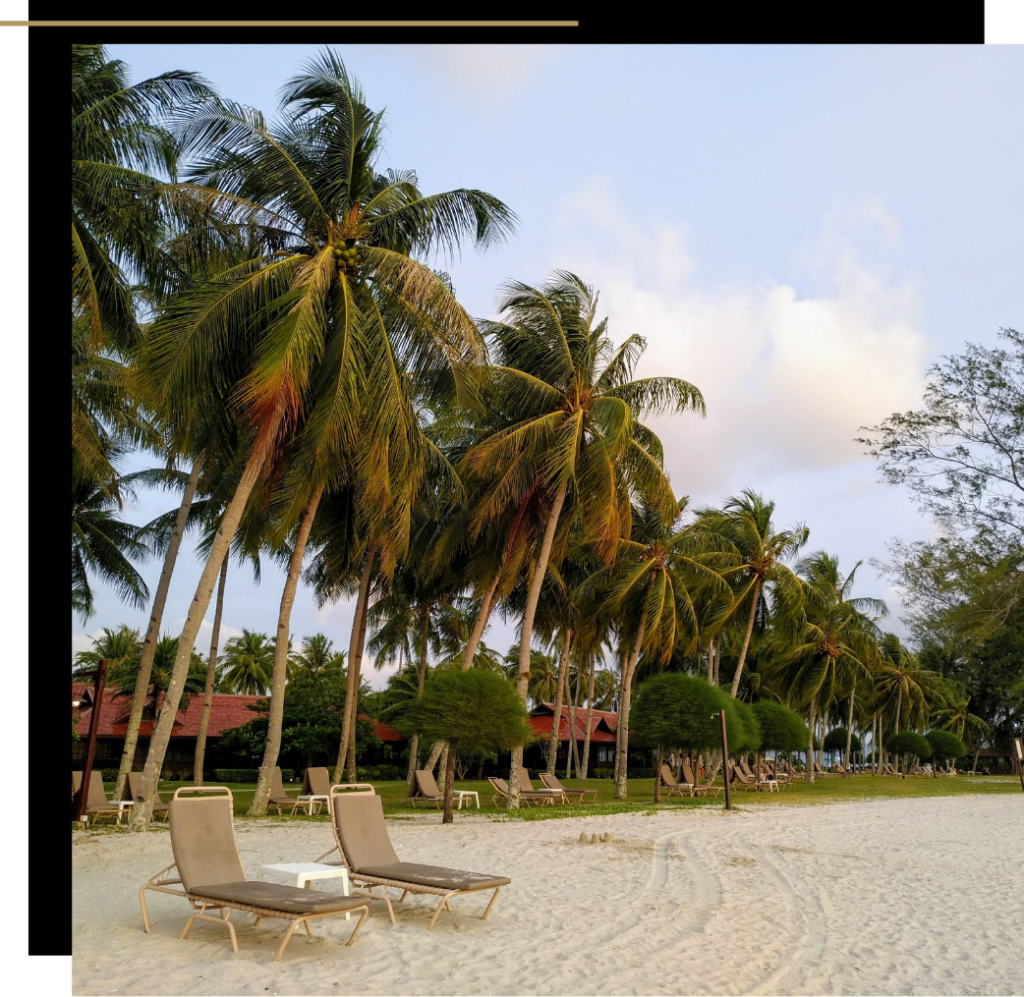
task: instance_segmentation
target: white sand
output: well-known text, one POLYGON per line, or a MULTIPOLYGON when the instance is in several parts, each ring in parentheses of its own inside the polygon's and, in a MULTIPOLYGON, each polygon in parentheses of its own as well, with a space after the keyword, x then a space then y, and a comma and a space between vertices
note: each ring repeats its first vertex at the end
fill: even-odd
MULTIPOLYGON (((402 858, 512 876, 485 923, 474 917, 484 906, 476 897, 457 898, 431 934, 425 929, 434 900, 414 897, 398 908, 395 927, 376 903, 352 949, 342 947, 352 922, 321 920, 315 940, 296 932, 280 963, 271 963, 284 922, 267 920, 254 930, 251 915, 237 914, 240 953, 233 956, 224 930, 198 922, 185 942, 177 939, 187 915, 186 901, 149 892, 152 934, 143 934, 136 896, 142 882, 171 860, 168 833, 76 835, 74 840, 73 991, 77 994, 968 994, 1024 994, 1024 795, 859 801, 817 806, 749 806, 729 815, 717 809, 527 822, 497 822, 474 816, 443 828, 436 813, 388 822, 392 838, 402 858), (608 844, 577 844, 581 830, 613 833, 608 844)), ((329 824, 237 821, 235 834, 248 876, 263 862, 312 860, 333 844, 329 824)))

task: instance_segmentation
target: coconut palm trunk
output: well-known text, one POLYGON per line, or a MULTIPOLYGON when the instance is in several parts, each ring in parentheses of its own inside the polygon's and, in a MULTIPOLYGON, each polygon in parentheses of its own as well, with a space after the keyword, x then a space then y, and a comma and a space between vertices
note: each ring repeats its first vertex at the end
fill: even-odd
POLYGON ((483 600, 467 645, 462 667, 463 670, 468 670, 472 665, 476 651, 485 629, 495 602, 495 596, 500 576, 500 571, 495 577, 483 600))
POLYGON ((714 640, 712 639, 708 645, 707 676, 707 680, 709 684, 714 684, 714 640))
POLYGON ((658 743, 657 762, 655 770, 654 789, 654 802, 660 804, 661 802, 661 768, 664 756, 664 748, 662 743, 658 743))
POLYGON ((271 450, 271 444, 283 419, 283 405, 279 405, 251 452, 237 487, 223 515, 209 556, 201 576, 180 637, 174 664, 159 719, 155 725, 140 783, 140 799, 134 804, 131 825, 132 831, 145 831, 151 821, 154 798, 184 687, 197 635, 210 602, 220 570, 249 498, 271 450))
POLYGON ((202 785, 207 737, 216 673, 216 666, 218 654, 219 634, 222 619, 224 594, 229 557, 225 557, 221 567, 209 658, 194 759, 193 780, 196 786, 202 785))
POLYGON ((127 776, 132 770, 142 716, 147 696, 156 646, 159 641, 162 618, 171 577, 202 467, 202 457, 196 457, 176 517, 153 602, 150 618, 141 654, 140 664, 132 699, 132 703, 119 770, 115 787, 114 799, 121 799, 127 776))
POLYGON ((321 483, 315 490, 309 501, 300 523, 291 557, 280 604, 275 646, 274 664, 271 680, 271 692, 265 752, 253 798, 248 812, 249 816, 261 816, 266 813, 274 768, 277 764, 281 746, 291 612, 293 607, 308 538, 324 488, 321 483))
POLYGON ((854 705, 855 690, 852 690, 849 697, 847 732, 847 740, 844 761, 844 767, 849 769, 850 767, 852 744, 852 728, 854 705))
POLYGON ((595 660, 591 656, 589 666, 588 695, 586 717, 586 729, 580 778, 587 779, 589 770, 589 758, 591 739, 593 704, 595 685, 595 660))
MULTIPOLYGON (((521 701, 526 705, 528 692, 532 635, 532 628, 560 514, 566 497, 568 482, 559 486, 550 512, 538 558, 531 580, 520 636, 520 650, 517 688, 521 701)), ((520 804, 519 772, 522 767, 523 746, 512 748, 507 809, 518 809, 520 804)))
POLYGON ((358 714, 358 701, 361 673, 361 664, 365 646, 365 641, 368 622, 369 598, 368 592, 363 608, 358 640, 358 651, 354 668, 354 697, 352 706, 348 753, 346 761, 346 777, 350 783, 356 782, 356 737, 358 714))
POLYGON ((809 712, 809 744, 807 752, 807 767, 806 778, 809 783, 814 784, 814 765, 815 755, 814 750, 815 728, 817 700, 817 695, 812 697, 809 712))
POLYGON ((737 696, 739 685, 755 622, 757 605, 761 587, 761 582, 759 578, 755 583, 753 592, 751 608, 735 673, 733 677, 730 695, 734 700, 737 696))
MULTIPOLYGON (((899 686, 898 691, 895 719, 895 728, 894 733, 898 736, 900 729, 900 718, 901 708, 902 686, 899 686)), ((895 770, 898 775, 900 772, 900 767, 901 755, 897 752, 895 760, 895 770)))
MULTIPOLYGON (((578 675, 575 696, 570 696, 569 737, 569 746, 567 763, 566 778, 571 778, 570 766, 574 765, 578 778, 580 770, 580 764, 579 751, 576 733, 576 715, 580 693, 580 680, 578 675)), ((567 692, 568 688, 568 677, 567 679, 567 692)))
POLYGON ((563 646, 558 675, 553 718, 549 746, 547 771, 550 775, 555 773, 558 749, 560 744, 561 711, 563 702, 563 691, 567 674, 573 636, 571 629, 564 632, 563 646))
POLYGON ((351 735, 356 722, 356 703, 358 691, 358 659, 361 655, 360 636, 363 619, 368 598, 374 557, 372 547, 368 546, 364 559, 364 564, 353 619, 348 658, 345 705, 343 715, 343 723, 338 757, 333 777, 336 784, 342 782, 346 763, 348 758, 351 735))
POLYGON ((453 823, 453 785, 455 772, 456 754, 455 750, 449 749, 447 753, 443 794, 444 799, 442 824, 448 824, 453 823))
MULTIPOLYGON (((418 673, 417 699, 422 698, 424 691, 428 649, 430 604, 426 603, 421 608, 421 638, 420 661, 418 673)), ((407 773, 408 791, 410 797, 414 794, 415 780, 415 772, 418 755, 418 734, 414 734, 410 746, 409 768, 407 773)))
POLYGON ((616 752, 615 799, 626 799, 628 791, 627 781, 628 763, 628 720, 631 701, 631 690, 633 674, 637 663, 646 633, 646 613, 643 613, 633 649, 624 664, 621 678, 620 705, 616 733, 616 752))

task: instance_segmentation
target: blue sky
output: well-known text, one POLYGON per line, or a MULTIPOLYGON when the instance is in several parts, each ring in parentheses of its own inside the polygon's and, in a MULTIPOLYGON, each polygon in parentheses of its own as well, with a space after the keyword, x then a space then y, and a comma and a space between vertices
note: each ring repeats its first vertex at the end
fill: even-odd
MULTIPOLYGON (((490 316, 503 280, 541 281, 554 267, 572 269, 599 288, 614 340, 639 331, 650 343, 639 372, 681 375, 699 385, 708 401, 708 418, 677 417, 658 419, 673 485, 699 504, 716 502, 748 485, 777 500, 779 522, 806 522, 811 546, 840 554, 844 566, 883 555, 890 537, 926 538, 931 528, 902 492, 877 483, 875 469, 852 441, 859 427, 918 404, 925 367, 969 339, 992 343, 1000 326, 1022 326, 1024 186, 1019 180, 1024 151, 1024 51, 1014 46, 955 48, 846 47, 335 46, 372 106, 387 108, 384 167, 415 168, 425 191, 472 185, 502 197, 521 217, 519 233, 510 244, 482 255, 470 249, 448 266, 459 297, 474 315, 490 316)), ((316 50, 306 46, 150 46, 110 46, 138 79, 174 68, 199 70, 227 97, 273 114, 279 88, 316 50)), ((227 632, 274 629, 281 586, 280 573, 267 564, 258 588, 241 568, 234 571, 224 604, 227 632)), ((351 611, 347 603, 316 611, 308 591, 300 590, 291 621, 296 639, 321 629, 346 648, 351 611)), ((97 614, 84 626, 74 619, 73 652, 103 625, 145 626, 147 612, 130 610, 101 588, 97 614)), ((179 628, 200 571, 188 544, 178 563, 165 617, 167 630, 179 628)), ((898 595, 865 563, 857 593, 885 597, 898 614, 898 595)), ((167 496, 145 494, 127 514, 140 523, 168 507, 167 496)), ((501 649, 512 640, 512 628, 497 626, 487 640, 501 649)), ((154 587, 158 563, 144 569, 154 587)), ((197 646, 208 651, 208 625, 197 646)))

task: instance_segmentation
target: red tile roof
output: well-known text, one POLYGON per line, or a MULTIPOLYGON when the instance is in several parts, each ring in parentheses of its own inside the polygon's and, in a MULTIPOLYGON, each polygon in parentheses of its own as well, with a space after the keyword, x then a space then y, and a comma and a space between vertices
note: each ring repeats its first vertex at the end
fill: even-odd
MULTIPOLYGON (((596 743, 615 743, 614 724, 617 719, 617 713, 606 711, 593 710, 591 720, 591 742, 596 743), (612 723, 607 722, 612 717, 612 723)), ((550 737, 554 715, 554 705, 547 703, 540 703, 528 721, 538 735, 550 737)), ((577 708, 575 716, 575 740, 584 740, 586 735, 586 708, 577 708)), ((563 705, 559 726, 559 740, 569 741, 569 722, 570 712, 568 707, 563 705)))
MULTIPOLYGON (((214 693, 212 703, 208 731, 208 737, 218 737, 227 731, 239 727, 261 714, 248 709, 248 705, 258 702, 266 697, 229 695, 214 693)), ((112 690, 104 689, 97 737, 125 737, 131 701, 129 697, 113 698, 112 690)), ((186 710, 179 710, 172 731, 172 737, 197 737, 203 697, 193 695, 186 710)), ((87 736, 92 714, 92 708, 86 708, 81 713, 75 728, 80 736, 87 736)), ((139 737, 151 737, 154 725, 152 720, 144 720, 140 726, 139 737)), ((81 683, 72 683, 72 699, 79 699, 87 687, 81 683)))
POLYGON ((359 718, 370 722, 374 727, 374 732, 379 739, 386 742, 404 742, 406 739, 404 735, 382 723, 360 712, 359 718))

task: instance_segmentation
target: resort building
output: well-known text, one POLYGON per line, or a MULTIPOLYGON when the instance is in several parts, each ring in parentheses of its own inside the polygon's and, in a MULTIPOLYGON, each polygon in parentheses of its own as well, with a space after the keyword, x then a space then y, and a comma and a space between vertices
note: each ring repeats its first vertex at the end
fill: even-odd
MULTIPOLYGON (((598 769, 611 769, 614 765, 618 714, 613 711, 591 710, 590 735, 589 774, 596 775, 598 769)), ((524 762, 528 769, 545 769, 549 741, 555 716, 554 703, 541 702, 532 710, 529 722, 539 739, 525 749, 524 762)), ((556 766, 565 769, 570 748, 570 708, 563 704, 558 729, 559 744, 556 766)), ((581 758, 587 732, 587 711, 584 707, 575 709, 573 730, 581 758)))

